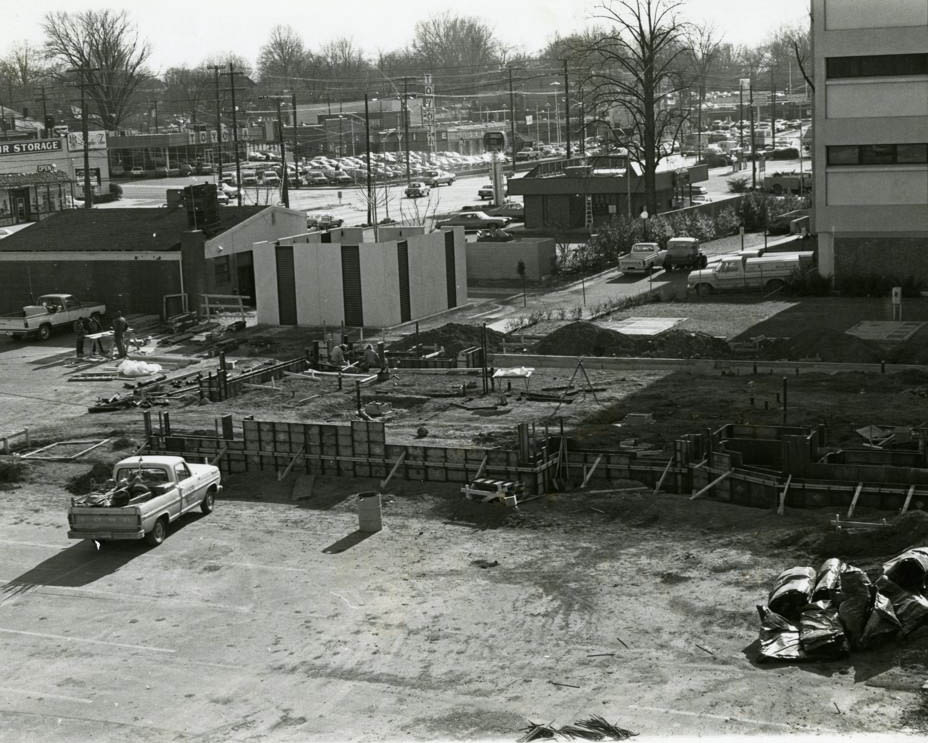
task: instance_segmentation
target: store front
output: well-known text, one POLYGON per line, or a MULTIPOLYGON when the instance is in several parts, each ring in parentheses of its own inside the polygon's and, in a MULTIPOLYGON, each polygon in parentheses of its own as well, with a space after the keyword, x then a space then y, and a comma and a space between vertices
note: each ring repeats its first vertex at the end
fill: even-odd
POLYGON ((0 226, 38 221, 73 204, 73 182, 66 174, 56 170, 22 174, 0 174, 0 226))

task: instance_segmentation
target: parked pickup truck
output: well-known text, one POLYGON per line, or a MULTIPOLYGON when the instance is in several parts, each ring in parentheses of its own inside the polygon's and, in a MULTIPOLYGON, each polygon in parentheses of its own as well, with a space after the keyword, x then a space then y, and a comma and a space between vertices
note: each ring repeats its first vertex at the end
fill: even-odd
POLYGON ((198 508, 206 515, 213 510, 215 499, 222 491, 220 470, 212 465, 188 463, 182 457, 149 455, 127 458, 114 465, 111 487, 91 495, 74 497, 68 512, 69 529, 68 537, 72 539, 92 539, 98 542, 145 539, 152 546, 159 545, 166 537, 169 525, 188 512, 198 508))
POLYGON ((649 273, 662 266, 667 252, 661 249, 656 242, 640 242, 634 244, 629 253, 620 256, 618 264, 619 269, 623 274, 635 272, 649 273))
POLYGON ((707 295, 716 291, 729 290, 762 289, 772 291, 782 288, 788 279, 796 273, 812 268, 814 255, 811 251, 767 254, 759 257, 737 256, 723 256, 721 260, 702 270, 690 272, 687 278, 687 289, 693 289, 699 295, 707 295))
POLYGON ((106 305, 101 303, 79 301, 74 295, 54 293, 40 296, 35 305, 25 306, 21 312, 8 315, 0 316, 0 334, 10 335, 16 339, 35 337, 43 341, 51 336, 53 329, 65 326, 69 329, 77 318, 94 316, 99 322, 106 311, 106 305))
POLYGON ((678 269, 685 269, 689 270, 706 268, 707 264, 707 257, 700 251, 700 244, 697 238, 689 237, 676 237, 668 240, 666 254, 663 260, 663 268, 667 271, 678 269))

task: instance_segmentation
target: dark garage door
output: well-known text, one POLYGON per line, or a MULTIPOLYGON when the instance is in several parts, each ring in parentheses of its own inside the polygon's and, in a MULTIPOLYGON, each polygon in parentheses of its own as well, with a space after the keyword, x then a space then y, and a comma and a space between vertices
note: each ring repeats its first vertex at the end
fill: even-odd
POLYGON ((409 265, 408 244, 405 240, 398 243, 398 279, 400 299, 401 322, 406 322, 411 320, 410 285, 409 282, 409 265))
POLYGON ((276 246, 277 283, 279 311, 279 321, 281 325, 297 325, 295 278, 293 246, 276 246))
POLYGON ((363 326, 363 310, 359 250, 358 246, 343 246, 341 248, 344 307, 344 320, 346 326, 357 327, 363 326))

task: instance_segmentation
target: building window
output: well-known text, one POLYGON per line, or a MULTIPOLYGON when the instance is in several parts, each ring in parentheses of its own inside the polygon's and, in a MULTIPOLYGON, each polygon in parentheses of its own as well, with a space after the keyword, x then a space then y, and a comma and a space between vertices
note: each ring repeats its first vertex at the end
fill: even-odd
POLYGON ((896 159, 897 163, 911 163, 920 164, 928 162, 928 144, 901 144, 896 146, 896 159))
POLYGON ((879 144, 830 146, 826 148, 827 152, 827 165, 832 166, 879 165, 910 164, 922 164, 928 162, 928 144, 920 143, 910 144, 879 144))
POLYGON ((867 165, 889 165, 894 163, 895 159, 895 145, 878 144, 880 145, 864 145, 859 148, 859 154, 860 164, 867 165))
POLYGON ((838 79, 872 77, 907 76, 924 75, 928 74, 928 54, 924 53, 917 54, 878 55, 826 58, 826 79, 838 79))
POLYGON ((216 284, 228 282, 230 278, 230 261, 229 256, 224 256, 214 259, 214 275, 216 284))

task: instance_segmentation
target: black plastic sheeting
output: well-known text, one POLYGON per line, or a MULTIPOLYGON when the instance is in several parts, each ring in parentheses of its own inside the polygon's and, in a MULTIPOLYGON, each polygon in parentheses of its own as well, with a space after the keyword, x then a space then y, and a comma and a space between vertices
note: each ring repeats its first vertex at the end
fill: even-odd
POLYGON ((913 548, 883 564, 883 571, 874 584, 863 571, 836 558, 827 559, 818 570, 805 566, 790 568, 778 576, 765 604, 757 607, 761 622, 760 638, 760 661, 826 660, 846 655, 852 650, 867 649, 898 636, 904 637, 928 622, 928 548, 913 548))

